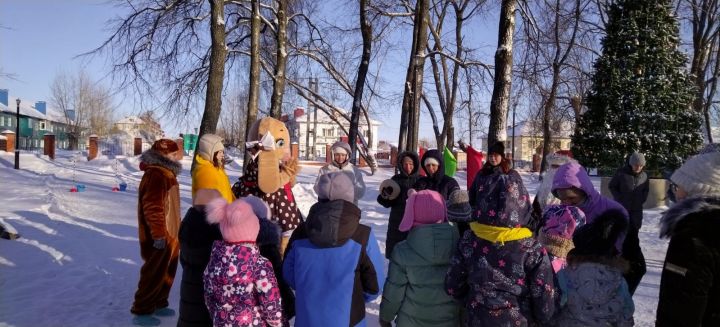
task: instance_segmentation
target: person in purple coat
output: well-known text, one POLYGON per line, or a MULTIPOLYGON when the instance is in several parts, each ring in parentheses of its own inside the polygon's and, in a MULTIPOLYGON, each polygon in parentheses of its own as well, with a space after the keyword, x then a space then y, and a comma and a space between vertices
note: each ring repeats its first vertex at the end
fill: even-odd
MULTIPOLYGON (((554 176, 552 188, 552 194, 561 200, 561 204, 576 206, 584 212, 587 224, 592 223, 597 217, 610 210, 616 210, 622 213, 626 220, 629 221, 628 211, 619 203, 600 194, 593 185, 584 167, 577 163, 572 162, 560 166, 554 176)), ((644 274, 645 265, 644 257, 642 257, 638 239, 634 238, 625 243, 627 230, 620 234, 615 243, 616 248, 630 264, 631 268, 624 276, 628 284, 631 294, 633 294, 644 274)))

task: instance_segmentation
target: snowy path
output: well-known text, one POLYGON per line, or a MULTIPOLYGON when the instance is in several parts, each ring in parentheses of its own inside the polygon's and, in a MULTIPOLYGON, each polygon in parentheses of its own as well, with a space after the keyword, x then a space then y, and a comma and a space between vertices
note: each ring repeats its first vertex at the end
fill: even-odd
MULTIPOLYGON (((120 157, 117 162, 117 172, 128 184, 128 192, 112 192, 111 188, 116 184, 116 161, 105 157, 88 162, 82 159, 76 164, 75 179, 86 185, 86 192, 72 194, 68 191, 73 184, 72 153, 61 151, 55 161, 29 154, 22 154, 20 171, 13 170, 13 155, 0 151, 0 178, 5 192, 0 210, 0 222, 18 231, 23 237, 14 241, 0 240, 0 326, 129 326, 131 317, 129 312, 141 262, 137 241, 137 188, 142 172, 137 170, 137 157, 120 157)), ((662 264, 668 242, 657 238, 660 209, 645 210, 645 222, 641 232, 641 242, 648 264, 648 272, 635 295, 636 326, 653 326, 662 264)), ((392 175, 391 169, 383 169, 374 176, 365 176, 367 192, 359 204, 363 214, 362 222, 372 227, 383 250, 389 210, 376 204, 378 183, 392 175)), ((312 189, 318 166, 302 166, 294 191, 300 209, 305 214, 316 199, 312 189)), ((190 204, 189 158, 185 158, 180 178, 183 213, 190 204)), ((379 300, 367 306, 369 326, 376 326, 379 300)), ((180 270, 170 297, 171 306, 177 310, 180 270)), ((524 178, 530 193, 535 194, 538 183, 534 176, 525 173, 524 178)), ((234 163, 227 167, 232 182, 236 180, 241 167, 234 163)), ((175 326, 176 317, 162 318, 162 326, 175 326)), ((456 177, 464 189, 466 176, 461 172, 456 177)))

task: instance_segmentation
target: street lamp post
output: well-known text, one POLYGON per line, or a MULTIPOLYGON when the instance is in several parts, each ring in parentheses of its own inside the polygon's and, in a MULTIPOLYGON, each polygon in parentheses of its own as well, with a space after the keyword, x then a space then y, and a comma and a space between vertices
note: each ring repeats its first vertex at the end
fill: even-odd
POLYGON ((14 169, 19 169, 19 149, 20 131, 19 127, 20 117, 20 105, 21 101, 18 97, 16 100, 17 107, 16 116, 16 125, 15 156, 14 169))

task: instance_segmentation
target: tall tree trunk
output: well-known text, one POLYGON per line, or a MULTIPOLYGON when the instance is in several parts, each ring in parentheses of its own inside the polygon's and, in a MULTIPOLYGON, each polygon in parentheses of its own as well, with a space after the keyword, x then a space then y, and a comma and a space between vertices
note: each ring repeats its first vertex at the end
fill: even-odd
MULTIPOLYGON (((258 111, 258 102, 260 71, 260 57, 259 44, 261 23, 260 18, 260 9, 259 0, 251 0, 252 9, 251 26, 251 58, 249 84, 246 129, 245 133, 247 142, 247 134, 257 119, 258 111)), ((250 161, 250 154, 245 150, 245 163, 250 161)))
POLYGON ((490 119, 488 135, 488 147, 498 141, 505 141, 507 137, 507 116, 512 80, 512 67, 513 59, 512 55, 513 39, 513 35, 515 27, 515 16, 516 0, 503 0, 500 14, 499 27, 498 47, 495 54, 495 68, 494 85, 490 107, 490 119))
POLYGON ((277 18, 278 20, 276 38, 276 64, 274 73, 273 90, 271 101, 270 116, 277 119, 280 119, 282 112, 282 104, 285 86, 285 78, 287 59, 287 27, 288 23, 287 8, 287 0, 278 0, 278 9, 277 18))
POLYGON ((429 0, 418 0, 416 5, 415 12, 413 40, 413 45, 411 50, 407 73, 405 82, 401 116, 401 126, 398 147, 398 151, 416 151, 418 146, 419 108, 422 91, 423 72, 425 59, 425 49, 427 45, 427 34, 428 22, 427 18, 429 9, 429 0))
MULTIPOLYGON (((227 54, 226 50, 225 39, 224 0, 209 0, 211 8, 210 35, 211 33, 211 47, 208 79, 206 91, 206 101, 199 131, 199 137, 207 133, 215 133, 221 111, 222 103, 222 96, 225 62, 227 54)), ((193 159, 192 168, 197 162, 193 159)))
POLYGON ((357 142, 360 114, 362 103, 363 92, 370 61, 372 44, 372 27, 366 16, 367 3, 371 0, 360 0, 360 26, 363 42, 363 50, 358 72, 353 99, 348 140, 351 148, 351 154, 350 158, 352 163, 356 164, 357 142))

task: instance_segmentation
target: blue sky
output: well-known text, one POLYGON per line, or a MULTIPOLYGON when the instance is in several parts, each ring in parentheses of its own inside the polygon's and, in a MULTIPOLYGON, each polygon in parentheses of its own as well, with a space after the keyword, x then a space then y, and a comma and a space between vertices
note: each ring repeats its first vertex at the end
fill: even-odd
MULTIPOLYGON (((109 34, 106 23, 110 19, 122 13, 103 0, 71 0, 67 1, 47 0, 1 0, 0 5, 0 67, 4 73, 14 74, 15 79, 0 78, 0 88, 9 89, 10 96, 33 101, 50 101, 50 85, 57 74, 61 72, 74 73, 81 69, 87 71, 92 78, 110 86, 109 65, 103 58, 74 58, 79 54, 92 50, 101 44, 109 34)), ((496 27, 497 21, 482 21, 466 28, 468 37, 475 40, 482 38, 482 44, 474 46, 491 53, 484 60, 491 62, 496 36, 493 31, 496 27)), ((383 87, 401 90, 407 62, 406 54, 395 54, 385 65, 386 69, 398 72, 385 75, 387 84, 383 87)), ((396 142, 399 123, 399 102, 395 108, 389 109, 389 114, 376 118, 385 124, 380 130, 380 139, 396 142)), ((116 118, 121 118, 126 115, 140 112, 143 108, 134 107, 135 101, 123 101, 117 97, 114 102, 118 105, 116 118)), ((429 116, 422 115, 420 137, 432 137, 432 129, 429 116)), ((160 120, 168 136, 182 132, 172 123, 160 120)), ((298 106, 306 106, 301 102, 298 106)))

